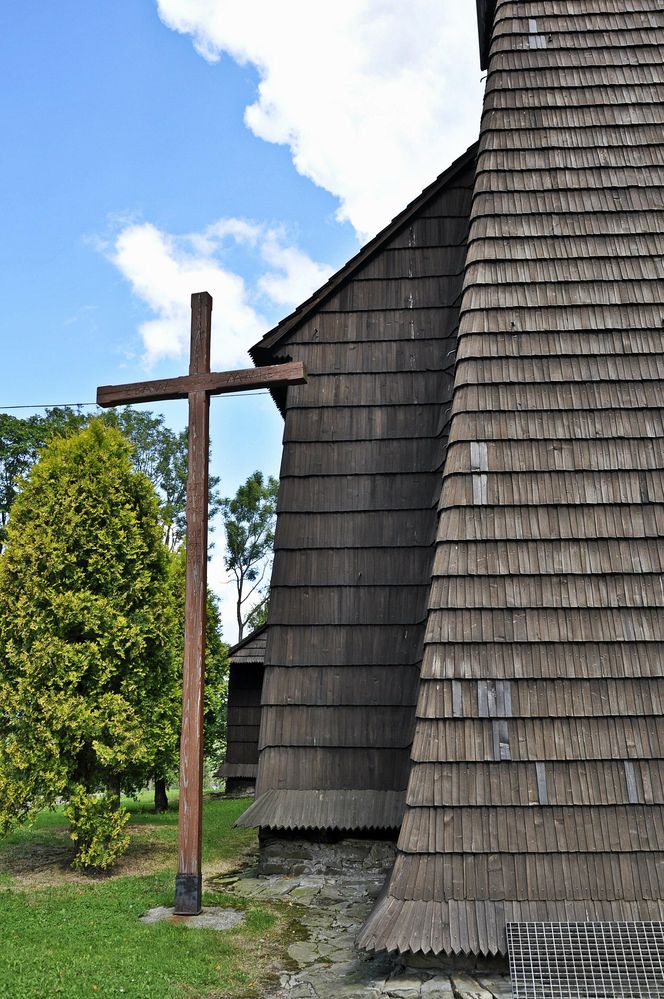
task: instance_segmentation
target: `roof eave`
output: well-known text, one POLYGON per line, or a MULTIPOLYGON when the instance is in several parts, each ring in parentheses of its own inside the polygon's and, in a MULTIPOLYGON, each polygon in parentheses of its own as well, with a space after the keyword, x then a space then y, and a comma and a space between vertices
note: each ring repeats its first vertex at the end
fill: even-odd
POLYGON ((477 8, 480 60, 481 69, 487 69, 488 65, 489 53, 496 7, 496 0, 476 0, 477 8))
POLYGON ((233 646, 228 649, 228 654, 229 658, 245 647, 253 642, 254 640, 265 632, 268 626, 267 624, 263 624, 233 646))

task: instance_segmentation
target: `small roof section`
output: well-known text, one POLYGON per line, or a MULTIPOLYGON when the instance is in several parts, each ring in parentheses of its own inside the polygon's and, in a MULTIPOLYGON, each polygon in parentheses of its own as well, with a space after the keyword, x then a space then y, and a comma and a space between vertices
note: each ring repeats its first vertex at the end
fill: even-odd
POLYGON ((264 661, 267 636, 267 625, 263 625, 229 649, 228 657, 233 665, 243 663, 257 663, 262 664, 264 661))

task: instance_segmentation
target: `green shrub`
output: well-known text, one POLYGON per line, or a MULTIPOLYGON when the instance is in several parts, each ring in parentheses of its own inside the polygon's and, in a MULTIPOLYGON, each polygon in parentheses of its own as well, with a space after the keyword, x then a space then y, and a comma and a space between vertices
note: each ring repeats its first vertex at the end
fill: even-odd
POLYGON ((69 801, 65 809, 65 814, 70 823, 70 836, 77 846, 77 851, 73 866, 78 868, 89 867, 105 870, 128 849, 130 838, 126 831, 130 816, 126 808, 121 806, 116 795, 110 792, 95 795, 88 793, 84 787, 79 785, 70 795, 69 801))

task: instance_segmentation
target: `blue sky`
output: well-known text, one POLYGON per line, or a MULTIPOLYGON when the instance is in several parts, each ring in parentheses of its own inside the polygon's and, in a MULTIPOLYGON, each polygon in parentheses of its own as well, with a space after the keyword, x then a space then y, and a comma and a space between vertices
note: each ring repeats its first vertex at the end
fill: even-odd
MULTIPOLYGON (((189 293, 207 289, 214 295, 213 363, 217 368, 248 365, 247 348, 309 294, 474 140, 478 130, 481 91, 473 2, 414 0, 406 8, 395 0, 245 1, 241 8, 227 0, 24 0, 0 6, 0 52, 4 84, 0 96, 2 210, 0 214, 0 326, 3 350, 0 408, 92 401, 98 384, 185 373, 189 293)), ((212 408, 213 463, 228 495, 256 468, 278 474, 282 423, 268 395, 214 400, 212 408)), ((162 410, 175 429, 186 423, 185 404, 169 403, 162 410)))

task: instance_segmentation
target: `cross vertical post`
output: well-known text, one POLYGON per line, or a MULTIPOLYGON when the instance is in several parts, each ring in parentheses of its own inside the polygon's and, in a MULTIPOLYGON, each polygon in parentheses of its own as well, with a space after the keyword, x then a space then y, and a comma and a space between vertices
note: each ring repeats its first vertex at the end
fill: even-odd
POLYGON ((196 915, 201 911, 202 893, 201 862, 203 780, 203 733, 207 584, 209 404, 210 395, 234 393, 253 389, 305 384, 307 377, 302 361, 293 361, 252 369, 218 372, 210 372, 212 298, 207 291, 191 295, 191 345, 189 375, 120 385, 100 386, 97 391, 97 404, 102 407, 187 398, 189 403, 189 442, 187 492, 185 631, 180 771, 178 867, 176 878, 175 914, 196 915))
MULTIPOLYGON (((203 740, 203 711, 207 585, 208 497, 209 394, 203 389, 189 392, 189 448, 186 515, 187 519, 185 626, 180 773, 178 861, 176 880, 175 914, 198 915, 202 906, 201 850, 202 826, 203 740)), ((210 350, 212 297, 206 292, 191 295, 191 343, 189 376, 201 375, 210 373, 210 350)))

